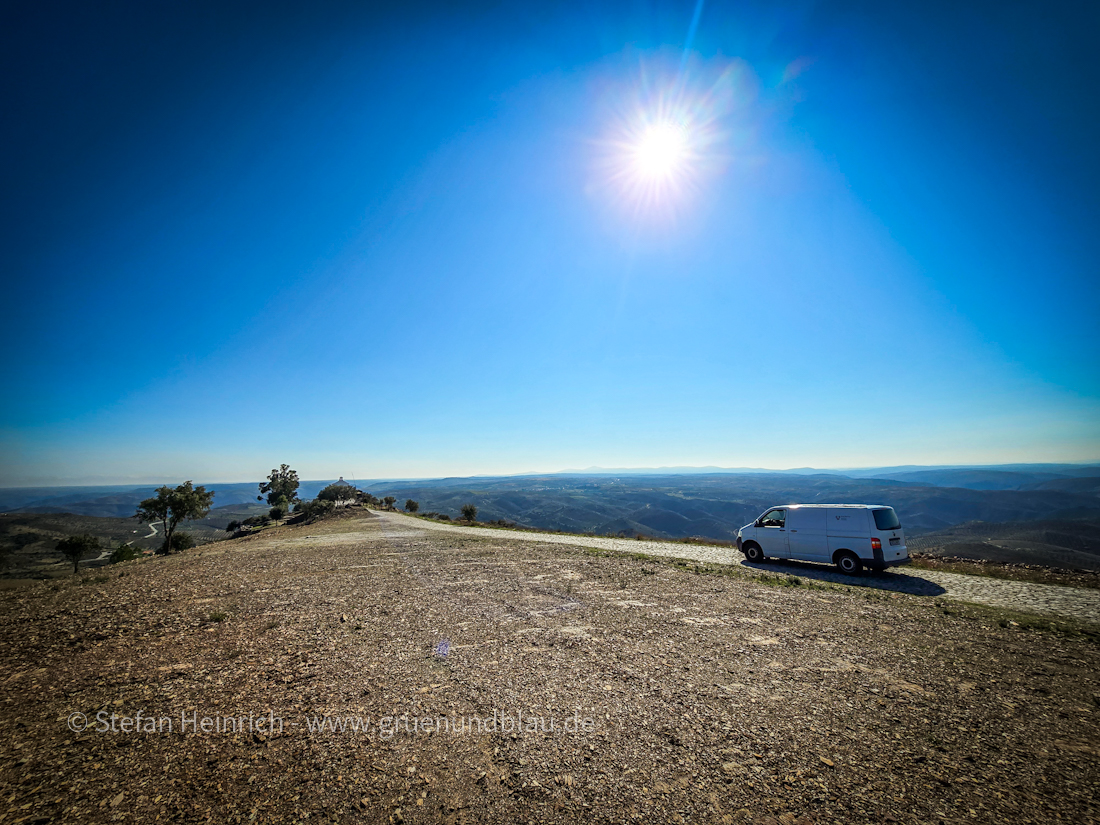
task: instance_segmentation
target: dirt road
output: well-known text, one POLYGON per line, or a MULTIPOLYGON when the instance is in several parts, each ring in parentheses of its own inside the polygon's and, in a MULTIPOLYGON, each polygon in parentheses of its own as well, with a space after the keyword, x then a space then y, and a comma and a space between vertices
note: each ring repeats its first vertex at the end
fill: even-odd
POLYGON ((579 546, 732 565, 759 572, 782 572, 814 580, 924 596, 939 596, 1025 612, 1062 616, 1100 623, 1100 589, 1047 585, 901 567, 879 574, 868 571, 857 577, 843 575, 828 565, 789 561, 778 563, 748 564, 741 553, 732 548, 669 542, 660 542, 601 537, 590 537, 460 526, 411 517, 398 513, 379 513, 385 523, 401 530, 420 529, 489 537, 506 536, 515 540, 579 546))

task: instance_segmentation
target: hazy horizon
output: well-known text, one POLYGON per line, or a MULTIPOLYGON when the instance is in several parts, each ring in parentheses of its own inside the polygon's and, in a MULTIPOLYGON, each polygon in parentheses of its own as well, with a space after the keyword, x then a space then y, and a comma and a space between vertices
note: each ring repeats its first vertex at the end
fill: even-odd
MULTIPOLYGON (((355 477, 337 473, 313 475, 299 474, 300 481, 308 483, 340 479, 362 483, 428 481, 452 478, 461 479, 524 477, 617 473, 642 475, 728 473, 770 473, 795 474, 802 470, 827 473, 864 472, 873 470, 890 471, 911 471, 945 469, 975 469, 1030 468, 1062 465, 1069 466, 1100 465, 1100 458, 1093 460, 1054 462, 1012 462, 1001 464, 907 464, 869 465, 858 467, 818 467, 806 465, 783 467, 722 466, 714 465, 681 465, 618 467, 591 466, 584 468, 566 468, 555 470, 533 470, 504 473, 446 473, 439 475, 388 475, 365 477, 355 477)), ((144 478, 86 479, 64 479, 50 483, 22 484, 17 485, 1 484, 0 489, 36 489, 98 487, 141 487, 150 485, 177 484, 190 480, 198 484, 253 484, 264 480, 269 470, 250 478, 233 477, 213 478, 199 475, 186 477, 149 476, 144 478)))
POLYGON ((1072 4, 634 3, 486 6, 427 3, 386 8, 335 0, 300 7, 232 1, 181 5, 67 3, 13 7, 3 33, 6 174, 0 192, 6 389, 0 405, 0 486, 261 477, 283 460, 309 477, 429 478, 533 472, 536 467, 961 465, 1072 461, 1100 453, 1100 126, 1092 36, 1097 9, 1072 4))

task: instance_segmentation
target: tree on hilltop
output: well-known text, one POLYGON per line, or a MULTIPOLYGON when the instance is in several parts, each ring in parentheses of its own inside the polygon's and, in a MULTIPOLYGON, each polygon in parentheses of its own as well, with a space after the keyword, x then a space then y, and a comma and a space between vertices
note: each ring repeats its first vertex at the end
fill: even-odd
POLYGON ((156 490, 157 496, 141 501, 134 517, 144 523, 163 522, 165 535, 163 544, 159 554, 167 554, 177 547, 181 547, 179 539, 173 545, 173 534, 181 521, 204 518, 209 512, 214 496, 214 491, 206 491, 203 486, 195 487, 190 480, 173 489, 167 486, 162 486, 156 490))
POLYGON ((337 504, 344 502, 352 503, 356 501, 358 496, 359 491, 354 487, 346 483, 341 483, 337 482, 329 485, 324 488, 318 493, 317 498, 321 500, 331 501, 337 504))
MULTIPOLYGON (((298 497, 297 492, 299 485, 298 473, 285 464, 281 464, 279 469, 273 469, 266 482, 260 483, 259 490, 261 494, 266 494, 268 504, 273 507, 282 507, 287 510, 298 497)), ((257 500, 263 500, 263 495, 257 497, 257 500)))
POLYGON ((476 520, 478 509, 474 504, 466 504, 462 506, 461 511, 463 518, 468 522, 473 522, 476 520))
POLYGON ((407 512, 414 513, 418 511, 419 505, 417 501, 411 499, 407 499, 405 505, 405 509, 407 512))

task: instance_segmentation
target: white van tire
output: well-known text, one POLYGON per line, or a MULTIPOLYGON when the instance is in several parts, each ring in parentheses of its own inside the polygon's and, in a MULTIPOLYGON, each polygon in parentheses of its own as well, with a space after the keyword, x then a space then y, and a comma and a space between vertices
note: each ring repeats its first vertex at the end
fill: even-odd
POLYGON ((754 563, 763 563, 766 559, 760 546, 752 542, 744 544, 743 551, 747 561, 754 563))
POLYGON ((863 570, 863 565, 861 561, 855 554, 850 551, 845 550, 837 553, 835 557, 835 564, 839 571, 847 575, 857 575, 863 570))

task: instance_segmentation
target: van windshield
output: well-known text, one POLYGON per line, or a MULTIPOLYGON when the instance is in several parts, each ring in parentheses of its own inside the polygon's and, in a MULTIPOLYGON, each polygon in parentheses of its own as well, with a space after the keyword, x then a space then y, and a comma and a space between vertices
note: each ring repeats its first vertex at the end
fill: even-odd
POLYGON ((900 522, 896 513, 892 508, 885 508, 873 510, 873 514, 876 528, 881 531, 897 530, 901 528, 900 522))

